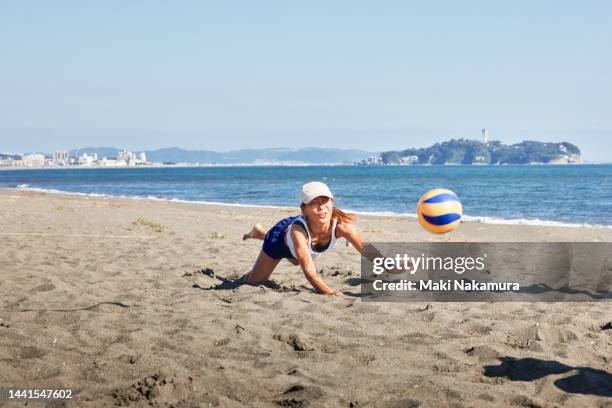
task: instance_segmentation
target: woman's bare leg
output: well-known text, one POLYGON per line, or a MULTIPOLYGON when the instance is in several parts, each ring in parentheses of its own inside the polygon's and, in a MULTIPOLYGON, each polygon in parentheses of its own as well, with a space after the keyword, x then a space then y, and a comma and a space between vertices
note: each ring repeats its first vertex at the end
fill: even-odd
POLYGON ((266 230, 261 224, 255 224, 249 232, 243 235, 243 240, 246 240, 250 238, 263 240, 265 236, 267 231, 266 230))
POLYGON ((269 256, 262 250, 259 255, 253 267, 250 272, 246 275, 244 279, 244 283, 251 284, 267 281, 273 271, 276 267, 280 261, 280 259, 274 259, 269 256))

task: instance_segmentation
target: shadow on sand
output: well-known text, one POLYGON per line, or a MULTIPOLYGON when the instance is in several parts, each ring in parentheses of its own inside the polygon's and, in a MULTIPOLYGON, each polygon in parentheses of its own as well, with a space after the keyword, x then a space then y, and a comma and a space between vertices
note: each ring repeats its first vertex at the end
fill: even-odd
MULTIPOLYGON (((208 287, 204 287, 196 283, 192 285, 193 288, 208 291, 215 290, 213 291, 222 290, 233 290, 243 285, 251 285, 244 282, 246 274, 239 278, 233 279, 228 279, 215 274, 210 268, 202 269, 203 272, 205 270, 211 273, 203 273, 209 276, 217 279, 222 282, 216 285, 208 287)), ((281 292, 304 292, 316 293, 314 289, 305 286, 293 287, 282 286, 275 281, 267 280, 267 281, 256 283, 251 286, 263 286, 270 289, 281 292)), ((350 297, 359 298, 368 296, 363 294, 349 291, 343 291, 344 295, 350 297)))
POLYGON ((574 371, 573 375, 558 379, 553 383, 556 387, 565 392, 600 396, 605 397, 612 397, 612 374, 605 371, 586 367, 572 367, 553 360, 543 360, 532 358, 525 358, 519 359, 507 357, 500 357, 501 364, 497 366, 490 365, 484 367, 484 375, 488 377, 503 377, 513 381, 531 381, 539 379, 549 375, 553 375, 562 374, 574 371))
MULTIPOLYGON (((218 275, 214 275, 215 278, 222 282, 218 284, 207 288, 201 286, 197 284, 193 284, 192 287, 207 291, 212 290, 232 290, 237 288, 243 285, 248 285, 244 282, 246 275, 236 279, 228 279, 218 275)), ((252 286, 263 286, 275 290, 281 290, 284 288, 276 282, 271 280, 266 280, 268 281, 260 282, 252 286)))
POLYGON ((546 284, 542 283, 540 284, 535 284, 521 288, 520 292, 524 293, 535 294, 540 294, 544 293, 553 292, 572 295, 584 295, 596 300, 612 300, 612 291, 606 291, 604 290, 595 292, 591 292, 584 290, 573 288, 566 286, 558 288, 553 288, 546 284))

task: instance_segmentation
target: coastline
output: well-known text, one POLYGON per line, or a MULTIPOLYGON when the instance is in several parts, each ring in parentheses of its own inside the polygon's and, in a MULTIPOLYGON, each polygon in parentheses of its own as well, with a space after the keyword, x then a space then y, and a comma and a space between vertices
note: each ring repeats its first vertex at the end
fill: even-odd
MULTIPOLYGON (((235 207, 254 208, 291 209, 291 207, 272 205, 253 204, 243 203, 233 203, 197 200, 189 200, 174 198, 163 198, 152 196, 143 197, 141 196, 132 196, 92 193, 70 192, 60 190, 36 188, 25 184, 14 188, 0 187, 0 189, 37 192, 45 194, 74 195, 78 196, 114 198, 141 200, 166 201, 171 202, 235 207)), ((524 225, 550 227, 607 229, 612 230, 612 225, 608 225, 568 222, 559 222, 547 220, 533 219, 507 219, 489 216, 473 216, 464 214, 462 223, 476 223, 496 225, 524 225)), ((394 217, 417 218, 415 213, 403 213, 387 211, 376 211, 354 210, 347 206, 346 210, 360 216, 383 217, 394 217)))
POLYGON ((40 167, 12 166, 0 166, 0 170, 69 170, 92 169, 127 169, 150 168, 221 168, 244 167, 313 167, 321 166, 322 167, 344 166, 348 167, 359 166, 355 163, 317 163, 295 162, 288 162, 278 163, 272 162, 270 163, 243 163, 227 164, 205 163, 200 164, 196 163, 187 163, 167 164, 159 163, 147 165, 123 166, 44 166, 40 167))
POLYGON ((501 164, 487 163, 458 164, 454 163, 440 164, 410 164, 410 165, 391 163, 385 164, 361 164, 357 162, 353 163, 313 163, 303 162, 239 163, 204 163, 200 164, 196 163, 188 163, 166 164, 159 163, 148 165, 124 166, 50 166, 35 167, 15 166, 0 166, 0 171, 7 170, 62 170, 101 169, 127 169, 150 168, 223 168, 246 167, 262 168, 271 167, 372 167, 446 167, 452 166, 461 167, 510 167, 515 166, 519 167, 542 166, 563 167, 580 166, 603 165, 612 165, 612 162, 587 162, 577 163, 505 163, 501 164))

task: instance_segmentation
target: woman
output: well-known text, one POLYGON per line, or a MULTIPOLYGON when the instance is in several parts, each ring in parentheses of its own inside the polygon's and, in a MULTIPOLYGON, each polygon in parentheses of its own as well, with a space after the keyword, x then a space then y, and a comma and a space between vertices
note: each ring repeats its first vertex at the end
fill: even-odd
POLYGON ((343 295, 342 291, 334 291, 318 276, 313 260, 335 247, 338 238, 344 238, 365 256, 364 252, 366 247, 370 248, 353 225, 356 217, 333 206, 333 195, 326 184, 319 182, 309 182, 302 187, 301 196, 301 215, 289 217, 280 221, 267 231, 258 223, 248 233, 243 236, 244 240, 251 238, 264 240, 262 249, 252 269, 244 278, 245 283, 254 284, 268 280, 271 274, 282 259, 286 258, 295 265, 300 265, 308 281, 319 293, 336 296, 343 295))

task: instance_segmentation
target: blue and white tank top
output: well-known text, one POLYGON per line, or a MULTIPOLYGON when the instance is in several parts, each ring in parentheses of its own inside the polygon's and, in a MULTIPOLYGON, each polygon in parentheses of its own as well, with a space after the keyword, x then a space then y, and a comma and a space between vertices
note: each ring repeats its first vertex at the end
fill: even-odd
POLYGON ((308 228, 308 225, 304 217, 300 215, 296 218, 288 228, 285 235, 286 243, 289 249, 292 256, 297 259, 294 244, 291 237, 291 229, 296 222, 300 223, 305 229, 307 233, 308 237, 308 247, 312 258, 315 259, 322 255, 324 253, 332 249, 336 246, 336 233, 337 219, 335 218, 332 219, 332 223, 331 240, 328 246, 323 250, 319 252, 315 251, 312 247, 311 233, 308 228))

